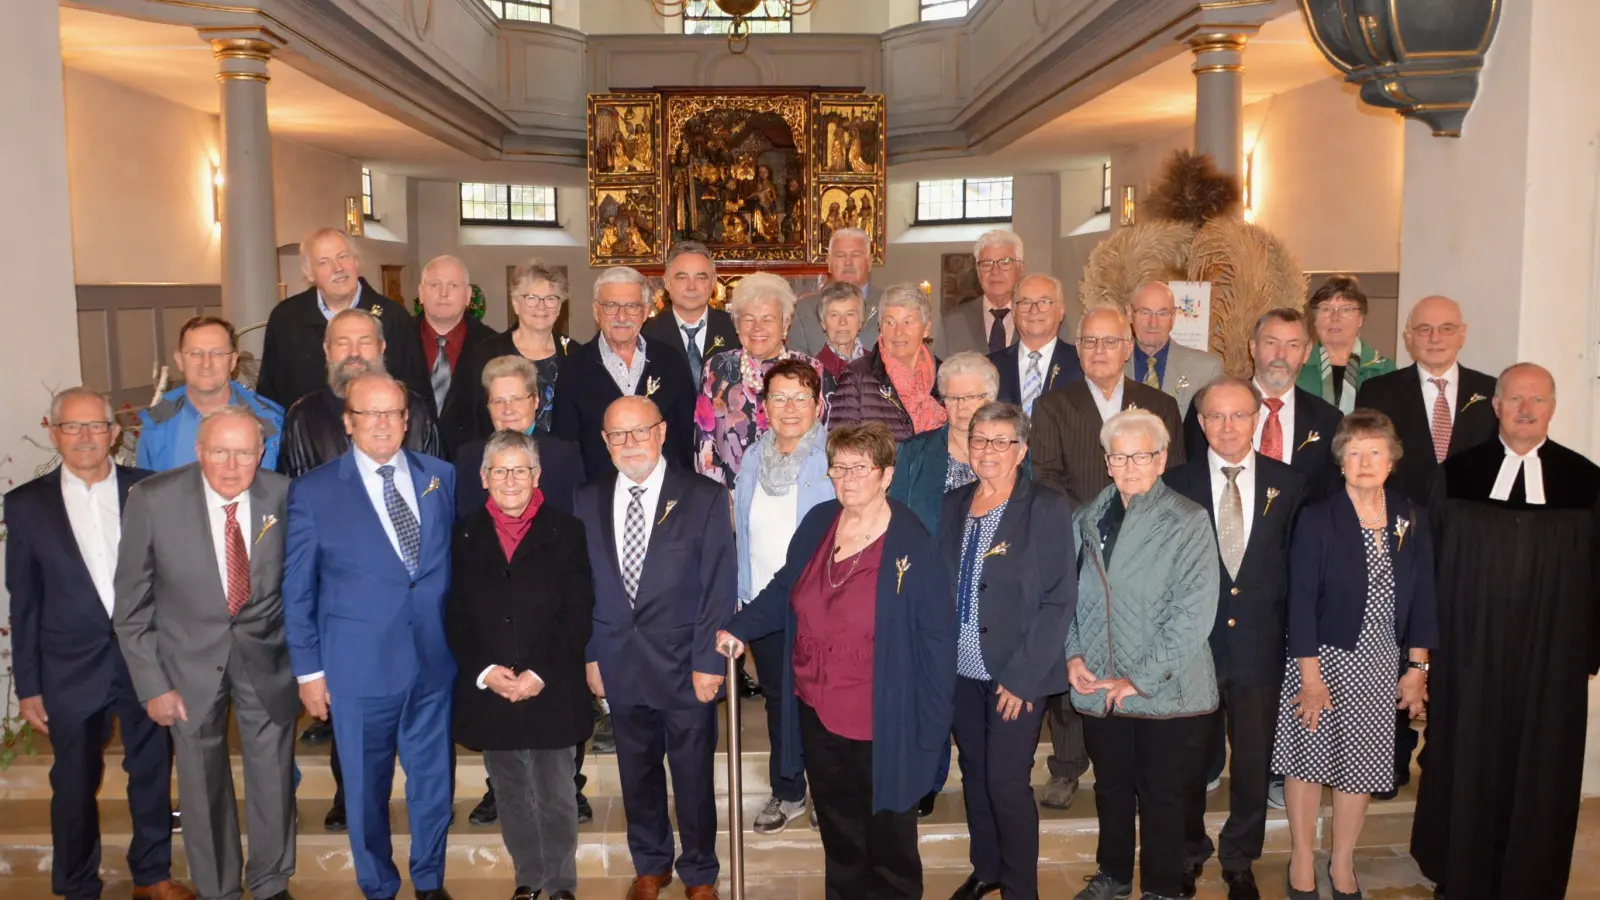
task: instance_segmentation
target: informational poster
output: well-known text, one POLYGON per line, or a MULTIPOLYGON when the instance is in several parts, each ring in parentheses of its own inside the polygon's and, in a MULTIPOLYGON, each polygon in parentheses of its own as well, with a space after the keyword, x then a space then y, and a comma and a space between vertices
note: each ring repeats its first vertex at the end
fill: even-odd
POLYGON ((1200 351, 1209 351, 1211 330, 1211 282, 1185 282, 1175 281, 1167 283, 1175 296, 1176 310, 1171 339, 1179 345, 1200 351))

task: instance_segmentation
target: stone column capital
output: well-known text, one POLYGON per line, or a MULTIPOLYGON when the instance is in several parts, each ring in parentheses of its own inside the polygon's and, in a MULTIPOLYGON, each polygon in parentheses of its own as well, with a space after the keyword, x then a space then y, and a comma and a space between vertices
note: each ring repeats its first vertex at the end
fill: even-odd
POLYGON ((1199 26, 1180 37, 1196 57, 1192 72, 1197 75, 1225 72, 1243 72, 1242 56, 1249 40, 1259 29, 1255 26, 1233 25, 1199 26))
POLYGON ((270 80, 268 65, 274 51, 285 44, 283 39, 267 29, 258 27, 232 28, 204 28, 198 29, 201 38, 208 42, 218 63, 217 81, 221 82, 236 81, 252 81, 264 83, 270 80))

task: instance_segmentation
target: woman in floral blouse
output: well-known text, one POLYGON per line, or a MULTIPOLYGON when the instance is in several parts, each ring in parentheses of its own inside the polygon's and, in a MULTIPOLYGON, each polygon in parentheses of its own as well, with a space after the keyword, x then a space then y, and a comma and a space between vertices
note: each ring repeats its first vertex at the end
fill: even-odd
POLYGON ((727 308, 734 320, 741 346, 712 355, 707 362, 695 415, 697 438, 696 471, 731 487, 745 452, 769 427, 761 408, 762 386, 767 371, 784 358, 802 360, 812 365, 823 380, 824 397, 833 390, 833 380, 813 357, 783 347, 797 299, 785 278, 761 271, 744 277, 735 286, 727 308))

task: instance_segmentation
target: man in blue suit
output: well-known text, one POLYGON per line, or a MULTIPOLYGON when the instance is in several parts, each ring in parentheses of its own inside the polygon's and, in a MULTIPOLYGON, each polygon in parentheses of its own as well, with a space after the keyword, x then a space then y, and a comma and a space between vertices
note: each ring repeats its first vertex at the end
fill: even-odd
POLYGON ((291 661, 307 711, 325 719, 331 710, 344 775, 350 837, 359 887, 367 898, 395 898, 401 881, 391 856, 389 802, 397 750, 406 765, 406 800, 411 829, 410 875, 418 900, 450 900, 442 884, 451 805, 451 691, 456 670, 444 633, 443 606, 448 591, 451 528, 454 517, 454 469, 435 457, 401 450, 407 427, 408 396, 405 387, 387 375, 369 374, 354 379, 346 391, 344 421, 353 446, 346 454, 299 477, 290 485, 283 599, 291 661))
POLYGON ((630 850, 637 874, 627 900, 654 900, 672 879, 674 844, 667 802, 665 758, 672 775, 681 852, 675 863, 689 900, 716 900, 719 866, 716 854, 717 819, 714 796, 714 756, 718 733, 715 707, 726 665, 715 649, 715 634, 733 614, 738 582, 729 493, 721 485, 694 473, 669 468, 662 454, 669 429, 654 401, 630 395, 613 401, 605 412, 601 436, 618 473, 590 483, 578 491, 577 514, 585 526, 596 595, 593 632, 588 648, 588 678, 592 692, 610 702, 630 850))
POLYGON ((114 576, 121 533, 120 514, 131 486, 152 473, 113 465, 110 452, 120 433, 107 398, 84 387, 57 393, 51 404, 49 434, 62 460, 61 466, 7 493, 5 509, 9 535, 5 542, 6 586, 10 595, 15 686, 24 720, 50 739, 55 758, 51 770, 52 891, 73 900, 91 900, 101 895, 101 847, 97 798, 104 770, 103 751, 119 718, 133 832, 126 860, 137 900, 193 900, 195 894, 171 879, 171 745, 168 732, 153 721, 138 698, 112 626, 114 576))
POLYGON ((1017 286, 1014 305, 1017 340, 1001 351, 989 354, 989 360, 995 365, 1000 377, 998 400, 1021 405, 1030 416, 1034 403, 1043 393, 1084 378, 1076 347, 1058 337, 1066 312, 1062 283, 1046 273, 1025 277, 1017 286))

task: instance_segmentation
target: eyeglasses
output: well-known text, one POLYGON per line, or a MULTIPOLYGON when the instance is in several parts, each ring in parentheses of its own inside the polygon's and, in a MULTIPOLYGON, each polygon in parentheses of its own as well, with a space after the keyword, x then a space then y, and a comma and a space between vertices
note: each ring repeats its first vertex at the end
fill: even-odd
POLYGON ((508 480, 520 482, 529 480, 538 467, 528 466, 519 466, 515 467, 491 467, 486 469, 491 481, 503 482, 508 480))
POLYGON ((1175 309, 1167 308, 1169 309, 1135 309, 1132 316, 1136 319, 1140 318, 1161 320, 1173 318, 1175 315, 1175 309))
POLYGON ((392 419, 404 419, 408 413, 408 409, 370 410, 352 410, 347 411, 365 422, 373 424, 392 419))
POLYGON ((1316 317, 1327 319, 1339 319, 1350 318, 1361 314, 1360 306, 1354 305, 1330 306, 1325 304, 1317 307, 1315 313, 1316 317))
POLYGON ((1230 414, 1224 413, 1201 413, 1199 417, 1212 424, 1220 424, 1227 419, 1236 424, 1245 424, 1256 417, 1257 412, 1236 411, 1230 414))
POLYGON ((1043 299, 1041 300, 1020 300, 1015 302, 1015 305, 1020 312, 1030 312, 1034 311, 1047 312, 1051 310, 1056 302, 1052 299, 1043 299))
POLYGON ((55 423, 54 427, 66 435, 78 435, 86 429, 92 434, 106 434, 114 424, 108 421, 94 421, 88 422, 68 421, 55 423))
POLYGON ((827 473, 830 478, 841 480, 860 480, 879 467, 868 464, 858 464, 850 466, 832 465, 827 469, 827 473))
POLYGON ((598 304, 603 313, 616 316, 619 312, 629 317, 639 316, 645 313, 646 307, 645 303, 620 303, 607 301, 598 304))
POLYGON ((1105 457, 1107 462, 1111 467, 1120 468, 1126 466, 1130 461, 1137 465, 1142 466, 1150 464, 1162 451, 1155 452, 1140 452, 1131 454, 1123 453, 1108 453, 1105 457))
POLYGON ((764 400, 767 405, 776 408, 785 408, 797 405, 804 405, 815 401, 815 396, 809 393, 800 394, 768 394, 764 400))
POLYGON ((205 452, 209 462, 218 465, 224 465, 231 461, 240 466, 246 466, 253 467, 261 457, 261 449, 232 450, 225 448, 215 448, 205 452))
POLYGON ((1453 337, 1462 331, 1463 326, 1457 322, 1437 326, 1425 325, 1414 326, 1409 329, 1412 334, 1425 340, 1436 334, 1445 338, 1453 337))
POLYGON ((631 429, 627 429, 612 431, 602 431, 603 436, 611 446, 622 446, 628 443, 630 435, 635 443, 645 443, 650 439, 653 429, 662 424, 664 420, 659 420, 655 423, 631 429))
POLYGON ((969 438, 969 449, 981 451, 991 449, 999 453, 1005 453, 1013 447, 1022 443, 1019 439, 1011 438, 993 438, 974 435, 969 438))
POLYGON ((532 393, 525 394, 492 398, 489 402, 490 407, 503 408, 508 408, 526 401, 534 397, 532 393))
POLYGON ((515 294, 513 299, 526 305, 537 307, 558 308, 565 299, 558 295, 540 295, 532 293, 515 294))
POLYGON ((986 402, 992 399, 992 396, 986 393, 978 393, 980 394, 958 395, 945 395, 944 400, 947 407, 955 404, 978 403, 986 402))
POLYGON ((1108 337, 1080 336, 1078 345, 1091 352, 1097 349, 1104 349, 1108 351, 1114 351, 1125 342, 1130 342, 1131 338, 1121 337, 1108 337))
POLYGON ((235 354, 234 350, 215 349, 208 351, 195 349, 191 350, 181 351, 183 356, 192 362, 197 364, 209 360, 215 363, 223 361, 235 354))
POLYGON ((997 268, 1003 271, 1010 271, 1023 262, 1020 258, 1007 257, 996 260, 978 260, 975 267, 981 272, 987 273, 997 268))

